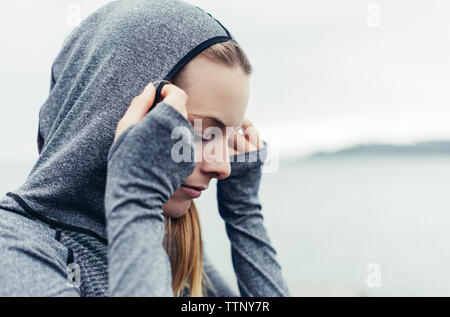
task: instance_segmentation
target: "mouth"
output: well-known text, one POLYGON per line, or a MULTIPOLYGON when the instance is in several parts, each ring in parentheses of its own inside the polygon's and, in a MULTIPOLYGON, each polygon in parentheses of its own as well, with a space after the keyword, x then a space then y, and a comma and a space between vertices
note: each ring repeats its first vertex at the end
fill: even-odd
POLYGON ((189 196, 194 199, 200 197, 202 191, 206 189, 208 187, 198 186, 193 186, 184 184, 182 185, 181 185, 180 189, 189 196))

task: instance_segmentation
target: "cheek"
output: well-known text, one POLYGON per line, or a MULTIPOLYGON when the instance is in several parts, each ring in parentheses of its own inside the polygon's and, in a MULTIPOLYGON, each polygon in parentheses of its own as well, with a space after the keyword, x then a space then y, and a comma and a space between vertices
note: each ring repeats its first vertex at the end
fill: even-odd
MULTIPOLYGON (((195 161, 197 162, 201 162, 203 159, 203 153, 202 142, 195 142, 194 146, 195 156, 195 161)), ((195 171, 194 172, 195 174, 195 171)))

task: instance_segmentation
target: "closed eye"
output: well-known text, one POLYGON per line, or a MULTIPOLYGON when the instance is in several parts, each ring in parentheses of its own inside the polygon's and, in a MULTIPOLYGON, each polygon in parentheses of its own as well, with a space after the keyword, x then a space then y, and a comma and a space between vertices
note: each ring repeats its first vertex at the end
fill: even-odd
POLYGON ((194 136, 196 142, 208 142, 214 139, 214 137, 212 136, 207 136, 206 138, 196 134, 194 136))

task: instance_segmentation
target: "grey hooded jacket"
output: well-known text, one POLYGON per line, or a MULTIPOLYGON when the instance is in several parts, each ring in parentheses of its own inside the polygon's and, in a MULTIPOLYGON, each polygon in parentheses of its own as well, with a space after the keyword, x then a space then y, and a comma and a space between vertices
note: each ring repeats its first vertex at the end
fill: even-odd
MULTIPOLYGON (((162 205, 192 172, 195 166, 194 161, 177 163, 170 160, 171 132, 174 127, 183 126, 192 133, 192 126, 172 106, 159 102, 162 84, 158 86, 154 107, 143 121, 124 132, 113 144, 116 125, 125 112, 131 101, 148 83, 163 79, 170 80, 193 58, 203 50, 216 43, 235 40, 229 31, 218 21, 200 8, 178 0, 120 0, 109 3, 89 16, 68 37, 53 64, 50 93, 39 113, 38 145, 39 157, 23 185, 0 199, 0 208, 27 213, 51 225, 89 234, 108 245, 109 279, 111 294, 119 295, 171 296, 170 264, 161 244, 163 231, 161 209, 162 205), (137 146, 146 142, 147 146, 137 146)), ((218 183, 219 213, 225 221, 232 248, 233 262, 242 296, 288 296, 288 291, 281 274, 281 269, 262 222, 261 206, 257 197, 262 162, 232 164, 232 176, 218 183)))

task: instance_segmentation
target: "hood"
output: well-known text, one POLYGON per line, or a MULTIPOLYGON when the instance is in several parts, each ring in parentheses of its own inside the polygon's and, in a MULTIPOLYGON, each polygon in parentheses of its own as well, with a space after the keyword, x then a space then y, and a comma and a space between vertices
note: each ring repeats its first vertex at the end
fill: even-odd
MULTIPOLYGON (((106 240, 104 204, 108 152, 113 142, 116 125, 125 112, 133 97, 137 96, 148 83, 159 80, 170 80, 193 58, 202 51, 215 43, 234 40, 229 31, 210 14, 195 6, 178 0, 120 0, 109 3, 87 17, 66 39, 61 50, 52 65, 52 76, 49 96, 39 111, 38 145, 39 157, 24 184, 3 199, 4 205, 13 206, 12 200, 28 213, 48 222, 93 233, 106 240)), ((161 83, 157 88, 155 103, 160 99, 161 83)))

